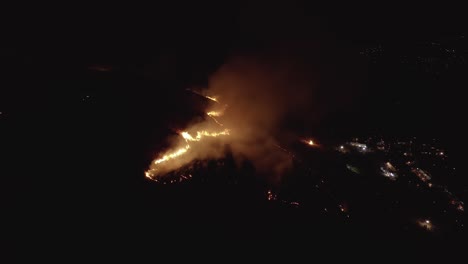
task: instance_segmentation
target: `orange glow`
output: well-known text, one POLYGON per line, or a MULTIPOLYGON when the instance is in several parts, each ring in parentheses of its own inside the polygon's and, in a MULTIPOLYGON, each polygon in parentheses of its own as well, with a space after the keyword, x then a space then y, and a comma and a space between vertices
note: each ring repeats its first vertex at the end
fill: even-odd
POLYGON ((206 114, 213 119, 218 125, 223 126, 223 124, 218 121, 215 117, 219 117, 223 115, 224 113, 224 111, 211 111, 206 114))
MULTIPOLYGON (((180 133, 181 136, 185 141, 187 143, 185 147, 180 148, 174 151, 167 153, 160 158, 153 161, 153 165, 161 165, 170 161, 176 159, 181 156, 188 152, 189 149, 191 148, 189 142, 200 142, 203 138, 208 137, 215 137, 229 135, 229 130, 225 129, 224 131, 218 132, 198 131, 196 132, 196 136, 194 137, 188 132, 184 131, 180 133)), ((155 172, 159 170, 153 166, 152 168, 145 172, 145 177, 155 181, 155 172)))
POLYGON ((178 150, 173 153, 165 155, 161 158, 154 161, 154 164, 158 164, 166 161, 172 159, 176 158, 187 152, 187 151, 190 147, 189 145, 185 145, 187 146, 178 150))
POLYGON ((304 139, 300 141, 302 141, 302 142, 312 147, 316 147, 318 146, 316 142, 315 142, 311 139, 304 139))
MULTIPOLYGON (((202 141, 206 137, 214 137, 225 136, 230 135, 230 130, 224 129, 223 131, 217 132, 209 132, 205 130, 199 131, 196 132, 196 136, 192 136, 189 132, 185 131, 180 132, 180 135, 184 140, 186 144, 184 147, 180 147, 180 143, 178 149, 171 151, 166 152, 163 156, 153 161, 151 166, 149 170, 145 172, 145 177, 156 181, 156 176, 176 169, 181 166, 180 163, 186 162, 192 158, 188 157, 178 161, 179 163, 172 163, 169 161, 175 160, 182 156, 186 153, 191 149, 190 142, 198 142, 202 141)), ((213 117, 218 117, 223 115, 226 109, 227 105, 225 105, 224 109, 220 111, 208 111, 206 114, 214 120, 219 126, 224 126, 213 117)), ((191 91, 217 103, 217 98, 200 94, 199 92, 191 91)), ((196 145, 199 147, 203 148, 203 145, 196 145)))
POLYGON ((217 98, 213 96, 209 96, 201 94, 201 93, 191 89, 185 89, 192 92, 196 94, 204 97, 212 101, 217 102, 218 102, 218 99, 217 98))
POLYGON ((206 98, 215 102, 219 102, 218 101, 216 97, 207 96, 203 96, 206 98))
POLYGON ((217 117, 222 116, 223 112, 221 111, 211 111, 207 113, 208 116, 213 117, 217 117))
POLYGON ((145 172, 145 177, 149 178, 149 179, 153 178, 151 176, 151 173, 148 171, 145 172))
POLYGON ((212 132, 212 133, 205 131, 197 131, 197 135, 195 138, 191 136, 188 132, 182 132, 181 135, 186 141, 200 141, 203 137, 207 136, 208 137, 217 137, 223 135, 229 135, 229 130, 227 129, 223 130, 225 131, 217 132, 212 132))

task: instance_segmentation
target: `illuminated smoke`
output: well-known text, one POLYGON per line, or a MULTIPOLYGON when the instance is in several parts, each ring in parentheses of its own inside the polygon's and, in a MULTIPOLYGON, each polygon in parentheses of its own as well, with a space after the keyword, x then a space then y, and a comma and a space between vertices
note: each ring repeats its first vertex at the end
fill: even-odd
POLYGON ((205 121, 194 124, 185 129, 173 143, 168 151, 161 154, 153 161, 146 175, 149 179, 154 179, 197 160, 222 158, 228 149, 238 161, 248 160, 253 164, 258 174, 263 175, 273 181, 277 180, 292 164, 291 154, 278 148, 281 139, 290 134, 283 126, 284 121, 298 113, 304 115, 306 107, 310 104, 309 97, 310 85, 299 72, 293 64, 280 61, 269 64, 260 59, 234 58, 224 65, 211 76, 208 88, 202 91, 192 91, 212 101, 205 113, 208 117, 205 121))

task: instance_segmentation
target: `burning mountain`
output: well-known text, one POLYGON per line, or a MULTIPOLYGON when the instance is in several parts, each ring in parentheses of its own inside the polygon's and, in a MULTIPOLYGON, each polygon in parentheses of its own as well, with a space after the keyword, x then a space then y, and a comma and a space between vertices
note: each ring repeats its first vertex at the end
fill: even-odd
POLYGON ((293 114, 305 115, 303 110, 309 103, 309 83, 298 72, 293 65, 282 63, 265 64, 255 59, 238 58, 230 61, 219 69, 209 80, 209 87, 202 91, 192 91, 209 99, 211 103, 207 108, 205 121, 192 124, 185 129, 179 132, 179 136, 173 141, 169 150, 162 153, 153 161, 145 176, 151 179, 155 179, 192 162, 198 160, 222 158, 228 149, 239 162, 246 159, 253 163, 257 172, 275 181, 291 166, 291 156, 286 152, 278 150, 279 141, 291 136, 291 132, 282 130, 282 124, 293 114))

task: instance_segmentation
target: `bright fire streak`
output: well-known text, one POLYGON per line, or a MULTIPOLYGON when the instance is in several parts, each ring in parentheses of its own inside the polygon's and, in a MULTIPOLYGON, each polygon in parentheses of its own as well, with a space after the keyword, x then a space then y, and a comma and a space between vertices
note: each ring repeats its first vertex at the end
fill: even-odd
POLYGON ((152 179, 152 176, 150 172, 148 171, 145 172, 145 177, 148 177, 146 178, 152 179))
MULTIPOLYGON (((176 158, 182 155, 187 152, 187 150, 191 147, 188 145, 185 146, 187 147, 181 148, 173 153, 165 155, 161 158, 154 161, 154 164, 159 164, 163 162, 168 161, 168 160, 176 158)), ((185 133, 184 131, 183 133, 185 133)))
POLYGON ((211 111, 207 113, 208 116, 213 117, 218 117, 223 115, 223 112, 221 111, 211 111))
POLYGON ((218 101, 216 97, 207 96, 203 96, 206 98, 215 102, 219 102, 218 101))
POLYGON ((217 98, 215 97, 204 95, 199 92, 196 91, 191 89, 185 89, 199 95, 204 97, 212 101, 217 102, 218 102, 217 98))
POLYGON ((229 130, 227 129, 221 132, 210 132, 212 133, 205 131, 197 131, 197 134, 195 138, 191 136, 188 132, 182 132, 181 135, 186 141, 200 141, 204 136, 211 137, 217 137, 223 135, 229 135, 229 130))
POLYGON ((224 111, 211 111, 206 114, 216 123, 221 126, 223 126, 223 124, 218 121, 215 117, 219 117, 223 115, 224 113, 224 111))
MULTIPOLYGON (((196 142, 200 141, 205 137, 216 137, 220 136, 229 135, 229 130, 225 129, 224 131, 219 132, 197 131, 197 135, 194 137, 185 131, 180 133, 180 134, 188 144, 184 147, 179 149, 158 159, 153 162, 156 165, 170 161, 179 157, 186 153, 190 148, 189 142, 196 142)), ((145 172, 145 176, 153 181, 156 176, 152 173, 158 170, 154 168, 145 172)))
MULTIPOLYGON (((168 154, 166 154, 157 160, 153 161, 154 165, 158 165, 169 161, 177 158, 186 153, 190 148, 190 142, 196 142, 200 141, 205 137, 215 137, 227 135, 230 135, 230 130, 226 129, 220 132, 197 131, 195 137, 186 131, 181 132, 180 134, 184 139, 187 144, 186 146, 168 154)), ((219 126, 224 126, 214 118, 219 117, 223 115, 228 105, 225 105, 223 110, 219 111, 210 111, 206 113, 209 117, 213 119, 219 126)), ((151 180, 155 180, 155 175, 153 172, 159 171, 157 168, 152 168, 145 172, 145 176, 151 180)), ((188 89, 190 91, 206 98, 215 102, 218 102, 217 98, 209 96, 203 95, 198 92, 188 89)))
POLYGON ((302 142, 310 146, 314 146, 314 147, 318 145, 312 140, 310 139, 305 139, 300 141, 302 141, 302 142))
POLYGON ((211 116, 210 116, 214 122, 218 124, 220 126, 225 126, 221 123, 215 118, 211 116))

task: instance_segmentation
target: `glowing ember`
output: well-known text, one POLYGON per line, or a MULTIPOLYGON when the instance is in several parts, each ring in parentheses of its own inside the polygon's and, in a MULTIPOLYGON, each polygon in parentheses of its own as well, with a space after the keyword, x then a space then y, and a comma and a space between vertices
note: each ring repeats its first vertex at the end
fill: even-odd
POLYGON ((154 161, 154 164, 158 164, 169 160, 172 159, 176 158, 187 152, 187 150, 191 147, 188 145, 187 144, 185 148, 182 148, 173 153, 166 155, 165 155, 161 158, 154 161))
POLYGON ((229 135, 229 130, 227 129, 221 132, 212 132, 212 133, 205 131, 197 131, 197 135, 195 138, 191 136, 188 132, 182 132, 181 135, 186 141, 200 141, 204 136, 211 137, 217 137, 223 135, 229 135))
POLYGON ((302 141, 302 142, 310 146, 315 147, 317 146, 316 142, 315 142, 311 139, 304 139, 300 141, 302 141))
POLYGON ((218 101, 216 97, 204 96, 206 98, 215 102, 219 102, 218 101))
MULTIPOLYGON (((186 146, 168 154, 163 155, 162 157, 153 161, 153 165, 162 165, 162 164, 178 158, 184 154, 187 153, 190 148, 189 142, 197 142, 201 141, 205 137, 216 137, 220 136, 229 135, 229 130, 225 129, 224 131, 219 132, 197 131, 197 135, 194 137, 187 132, 181 132, 180 134, 185 141, 188 142, 186 146)), ((154 167, 144 173, 146 177, 153 180, 155 176, 154 172, 155 173, 158 169, 154 167)))
POLYGON ((218 117, 223 115, 223 112, 221 111, 211 111, 207 113, 208 116, 213 117, 218 117))
POLYGON ((151 173, 147 171, 145 173, 145 177, 152 179, 151 178, 151 173))
POLYGON ((186 89, 186 90, 201 96, 205 97, 205 98, 218 103, 218 99, 217 98, 213 96, 209 96, 201 94, 201 93, 191 89, 186 89))
POLYGON ((208 116, 219 125, 222 126, 224 125, 218 121, 215 117, 218 117, 223 115, 224 113, 224 111, 211 111, 207 113, 208 116))

